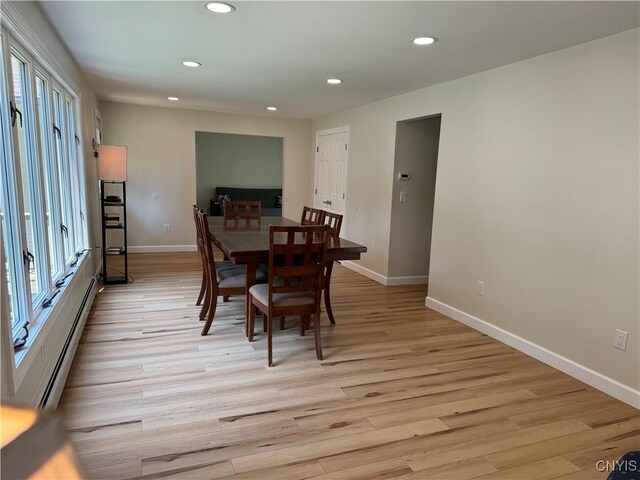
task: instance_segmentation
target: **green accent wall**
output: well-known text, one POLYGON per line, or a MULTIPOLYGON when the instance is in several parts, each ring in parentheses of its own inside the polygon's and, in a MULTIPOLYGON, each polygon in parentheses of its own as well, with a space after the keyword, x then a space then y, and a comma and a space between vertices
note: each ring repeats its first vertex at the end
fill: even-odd
POLYGON ((235 134, 204 132, 196 131, 196 176, 197 206, 208 212, 210 199, 214 196, 215 187, 282 188, 283 170, 283 137, 275 137, 235 134))

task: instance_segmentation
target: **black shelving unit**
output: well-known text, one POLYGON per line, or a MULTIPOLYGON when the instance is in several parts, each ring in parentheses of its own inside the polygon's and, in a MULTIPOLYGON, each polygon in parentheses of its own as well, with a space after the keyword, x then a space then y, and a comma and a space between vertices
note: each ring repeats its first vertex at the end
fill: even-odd
POLYGON ((126 210, 126 182, 115 182, 100 180, 101 221, 102 229, 102 279, 105 284, 124 284, 128 283, 127 223, 126 210), (120 185, 120 190, 117 194, 105 195, 105 185, 120 185), (122 231, 121 235, 108 235, 108 231, 122 231), (116 267, 110 265, 115 259, 119 260, 116 267), (113 242, 113 236, 118 239, 118 243, 108 243, 109 241, 113 242))

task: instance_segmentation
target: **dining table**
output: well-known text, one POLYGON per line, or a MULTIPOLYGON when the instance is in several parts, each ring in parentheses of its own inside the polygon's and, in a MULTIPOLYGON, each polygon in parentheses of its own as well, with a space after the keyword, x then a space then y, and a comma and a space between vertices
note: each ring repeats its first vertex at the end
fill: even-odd
MULTIPOLYGON (((208 220, 211 240, 222 252, 226 258, 234 264, 246 266, 245 313, 247 320, 249 316, 249 309, 251 305, 249 297, 249 289, 255 284, 257 267, 262 264, 268 264, 269 258, 269 225, 294 226, 300 226, 299 222, 283 217, 261 217, 260 222, 249 226, 225 226, 223 216, 209 216, 208 220)), ((367 247, 334 235, 330 236, 325 261, 330 266, 336 261, 357 260, 367 251, 367 247)), ((325 306, 331 318, 333 318, 330 294, 331 268, 325 280, 324 290, 325 306)))

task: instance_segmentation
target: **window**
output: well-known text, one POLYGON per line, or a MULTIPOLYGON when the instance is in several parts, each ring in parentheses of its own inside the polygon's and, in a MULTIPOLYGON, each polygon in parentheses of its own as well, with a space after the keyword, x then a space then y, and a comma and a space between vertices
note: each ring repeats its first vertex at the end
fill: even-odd
POLYGON ((80 142, 79 138, 76 134, 75 123, 74 119, 75 115, 72 100, 65 96, 65 112, 67 137, 69 156, 69 164, 71 187, 71 200, 73 207, 73 219, 74 227, 73 231, 74 235, 73 239, 74 253, 76 254, 84 248, 83 236, 82 234, 83 226, 82 228, 84 214, 81 200, 83 191, 81 187, 80 176, 81 169, 79 168, 78 157, 78 146, 80 142))
MULTIPOLYGON (((24 274, 22 250, 15 246, 21 246, 20 218, 18 212, 18 205, 14 194, 18 189, 16 178, 16 164, 12 161, 13 155, 12 147, 13 143, 11 123, 15 115, 6 116, 6 112, 11 112, 11 105, 8 99, 8 79, 3 62, 0 66, 0 126, 0 134, 2 141, 0 147, 0 225, 3 231, 2 257, 4 262, 10 324, 14 338, 18 339, 23 329, 27 324, 30 312, 30 304, 26 302, 27 287, 24 274)), ((5 37, 0 35, 0 54, 4 60, 5 42, 5 37)))
POLYGON ((66 129, 65 125, 62 96, 60 92, 54 89, 53 94, 54 130, 55 131, 54 140, 56 146, 57 162, 57 171, 60 182, 59 196, 61 200, 61 223, 60 227, 63 234, 64 252, 65 265, 69 265, 73 262, 75 254, 75 249, 73 245, 73 226, 72 203, 72 196, 67 192, 71 192, 71 186, 67 145, 65 138, 66 129))
MULTIPOLYGON (((7 292, 9 317, 12 329, 16 323, 16 318, 15 313, 18 309, 16 307, 17 296, 16 291, 16 278, 14 253, 11 248, 12 239, 11 214, 9 210, 5 208, 5 195, 0 195, 0 222, 2 226, 2 260, 4 263, 4 268, 3 273, 6 277, 7 292)), ((0 185, 7 185, 11 180, 7 169, 8 165, 5 160, 5 148, 9 145, 10 141, 7 134, 8 130, 5 124, 5 119, 0 117, 0 134, 2 134, 2 142, 3 148, 0 148, 0 185)), ((3 188, 1 193, 8 189, 3 188)), ((0 102, 3 98, 0 95, 0 102)))
POLYGON ((44 291, 43 279, 40 274, 40 266, 41 256, 36 254, 40 251, 39 233, 37 224, 38 219, 34 211, 37 204, 37 187, 39 180, 36 152, 36 147, 31 140, 32 134, 30 122, 27 116, 31 107, 28 96, 29 92, 29 76, 26 62, 17 57, 15 53, 11 53, 12 84, 14 104, 13 110, 14 114, 13 126, 19 149, 14 149, 14 154, 18 157, 21 194, 21 211, 25 228, 26 248, 23 253, 25 257, 28 270, 31 296, 34 301, 39 300, 44 291))
POLYGON ((2 272, 6 279, 2 286, 9 301, 9 318, 16 347, 25 346, 29 326, 46 320, 48 308, 67 278, 74 273, 74 267, 88 243, 87 223, 84 214, 86 207, 82 156, 76 131, 77 113, 79 109, 77 97, 52 70, 44 68, 2 29, 0 33, 0 138, 0 227, 2 231, 2 272))
POLYGON ((55 158, 52 143, 53 122, 51 117, 48 78, 38 73, 36 77, 36 92, 43 164, 45 195, 45 219, 47 234, 51 281, 55 281, 62 273, 64 269, 64 262, 61 253, 62 248, 62 240, 59 228, 61 222, 59 216, 58 193, 59 189, 55 158))
MULTIPOLYGON (((11 271, 11 267, 9 263, 10 248, 9 243, 8 236, 3 234, 2 239, 2 257, 4 264, 4 269, 2 273, 6 276, 5 280, 7 285, 8 295, 8 309, 11 326, 13 326, 15 322, 13 293, 12 291, 14 288, 11 271)), ((0 220, 3 225, 3 232, 5 231, 7 222, 4 210, 2 198, 0 198, 0 220)))

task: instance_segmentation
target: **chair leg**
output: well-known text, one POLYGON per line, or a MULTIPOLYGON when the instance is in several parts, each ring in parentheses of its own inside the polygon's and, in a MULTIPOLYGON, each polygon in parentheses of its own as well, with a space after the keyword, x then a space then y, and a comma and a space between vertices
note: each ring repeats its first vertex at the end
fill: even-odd
POLYGON ((228 296, 223 296, 223 302, 226 303, 230 301, 230 297, 228 296))
POLYGON ((263 333, 266 333, 268 328, 268 319, 267 315, 263 313, 263 333))
POLYGON ((266 314, 264 314, 267 324, 268 346, 268 366, 271 367, 273 366, 272 345, 272 323, 271 319, 268 319, 266 314))
POLYGON ((325 307, 331 324, 335 325, 335 321, 332 309, 330 293, 330 283, 332 270, 333 266, 333 262, 328 264, 326 268, 325 274, 324 293, 325 307))
MULTIPOLYGON (((254 330, 255 326, 256 308, 250 308, 249 311, 248 328, 247 326, 248 334, 248 338, 249 342, 253 342, 254 330)), ((250 299, 252 302, 252 297, 250 294, 250 299)))
POLYGON ((304 316, 300 316, 300 335, 303 336, 305 335, 305 331, 309 328, 308 325, 310 321, 310 317, 306 315, 302 315, 304 316))
POLYGON ((204 299, 202 303, 202 307, 199 314, 199 320, 201 321, 205 320, 208 310, 210 310, 211 300, 213 290, 207 281, 205 287, 205 292, 204 299))
POLYGON ((283 317, 280 317, 280 330, 284 330, 285 328, 285 316, 281 316, 283 317))
POLYGON ((203 271, 202 278, 201 287, 198 298, 196 303, 196 307, 201 305, 205 295, 206 291, 206 274, 204 270, 203 271))
POLYGON ((206 336, 208 333, 212 324, 214 317, 217 305, 217 297, 211 294, 212 300, 211 305, 208 312, 206 317, 206 321, 203 327, 201 334, 202 336, 206 336))
POLYGON ((320 314, 318 311, 314 316, 314 325, 315 345, 317 357, 318 360, 323 360, 322 347, 321 337, 320 332, 320 314))

